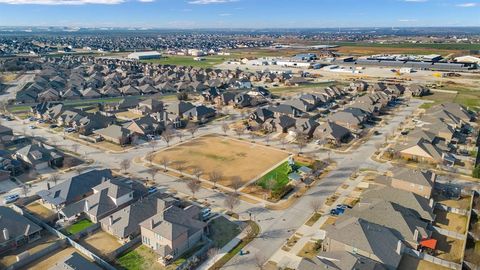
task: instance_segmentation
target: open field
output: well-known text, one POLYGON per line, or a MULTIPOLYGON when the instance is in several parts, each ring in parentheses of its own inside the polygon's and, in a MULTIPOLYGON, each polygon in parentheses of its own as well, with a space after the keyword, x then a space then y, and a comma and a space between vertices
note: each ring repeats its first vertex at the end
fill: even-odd
POLYGON ((460 43, 454 44, 438 44, 434 43, 430 44, 417 44, 409 43, 389 44, 373 43, 351 42, 345 42, 341 43, 337 43, 340 47, 333 49, 343 54, 363 55, 382 54, 380 53, 391 54, 417 54, 421 55, 426 54, 440 54, 444 56, 454 53, 464 53, 468 54, 469 50, 480 50, 480 45, 476 44, 464 44, 460 43))
POLYGON ((4 254, 0 258, 0 269, 3 269, 11 265, 16 262, 16 256, 26 251, 27 251, 31 254, 33 254, 48 247, 49 246, 56 243, 60 239, 52 235, 48 234, 49 235, 44 235, 38 240, 29 244, 25 245, 20 248, 8 252, 4 254))
POLYGON ((160 59, 156 59, 142 60, 142 62, 158 64, 169 65, 186 66, 190 66, 204 68, 212 67, 219 64, 234 58, 239 55, 233 54, 229 56, 212 55, 214 56, 207 56, 201 57, 206 60, 200 61, 193 60, 194 56, 184 56, 170 55, 160 59))
POLYGON ((399 265, 398 269, 401 270, 447 270, 450 269, 436 264, 407 255, 404 255, 399 265))
POLYGON ((192 173, 192 169, 198 166, 203 172, 202 177, 207 180, 209 179, 209 173, 216 170, 222 174, 221 180, 217 182, 228 187, 231 183, 231 178, 238 176, 244 184, 259 176, 289 156, 287 152, 264 146, 250 143, 226 137, 216 136, 214 135, 197 138, 193 140, 156 153, 153 160, 156 164, 161 165, 162 158, 168 158, 171 167, 177 169, 174 163, 182 162, 184 172, 192 173))
POLYGON ((435 226, 445 229, 463 234, 466 232, 467 222, 467 217, 462 215, 451 213, 443 210, 435 209, 434 212, 436 216, 435 220, 434 225, 435 226))
POLYGON ((98 255, 107 256, 111 252, 122 246, 117 240, 116 238, 109 234, 100 230, 87 237, 80 240, 80 244, 89 249, 98 255))

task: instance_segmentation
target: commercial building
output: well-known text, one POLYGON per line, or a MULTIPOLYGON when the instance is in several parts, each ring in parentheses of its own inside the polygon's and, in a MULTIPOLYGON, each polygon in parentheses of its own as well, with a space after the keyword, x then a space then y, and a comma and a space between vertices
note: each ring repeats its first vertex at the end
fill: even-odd
POLYGON ((141 60, 156 59, 160 59, 162 55, 159 52, 155 51, 149 51, 147 52, 135 52, 128 55, 127 58, 132 59, 141 60))

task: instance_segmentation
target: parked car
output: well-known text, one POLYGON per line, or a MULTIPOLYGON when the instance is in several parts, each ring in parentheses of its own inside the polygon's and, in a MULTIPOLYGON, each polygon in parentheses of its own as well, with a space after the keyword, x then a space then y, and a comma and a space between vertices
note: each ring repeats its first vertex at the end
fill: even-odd
POLYGON ((155 140, 156 136, 151 134, 147 134, 146 137, 150 140, 155 140))
POLYGON ((212 215, 211 210, 210 208, 205 208, 201 210, 201 219, 204 221, 208 220, 211 216, 212 215))
POLYGON ((7 204, 12 203, 19 199, 20 198, 18 194, 11 194, 13 195, 9 195, 4 198, 4 203, 7 204))
POLYGON ((31 126, 30 124, 29 129, 36 129, 36 126, 32 125, 31 126))
POLYGON ((353 208, 349 205, 343 204, 339 204, 335 207, 342 209, 347 209, 348 208, 349 209, 353 208))
POLYGON ((334 208, 336 209, 332 209, 330 212, 331 215, 335 216, 343 214, 345 211, 345 209, 341 208, 334 208))
POLYGON ((148 194, 150 194, 154 193, 158 191, 158 188, 156 186, 152 186, 148 188, 148 194))
POLYGON ((51 124, 49 127, 49 128, 54 129, 52 128, 56 128, 59 126, 55 124, 51 124))
POLYGON ((29 117, 28 120, 32 122, 32 121, 36 121, 36 118, 34 117, 29 117))
POLYGON ((64 132, 71 133, 75 131, 75 129, 70 127, 68 128, 64 128, 64 132))

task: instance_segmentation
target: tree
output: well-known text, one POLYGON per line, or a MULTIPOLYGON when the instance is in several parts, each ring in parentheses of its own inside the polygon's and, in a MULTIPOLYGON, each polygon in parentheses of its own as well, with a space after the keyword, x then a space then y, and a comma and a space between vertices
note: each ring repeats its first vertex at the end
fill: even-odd
POLYGON ((231 176, 231 181, 230 181, 231 183, 230 184, 233 189, 234 189, 235 193, 238 193, 238 191, 243 185, 243 183, 241 177, 237 176, 233 176, 232 178, 231 176))
POLYGON ((196 180, 200 180, 200 176, 203 174, 203 170, 199 167, 198 166, 194 166, 192 170, 192 175, 193 175, 198 179, 196 180))
POLYGON ((73 152, 78 153, 79 147, 79 145, 75 143, 71 145, 73 152))
POLYGON ((285 148, 286 143, 286 139, 283 137, 282 136, 279 140, 279 141, 282 146, 283 151, 285 148))
POLYGON ((238 127, 234 128, 234 131, 235 133, 239 138, 244 134, 245 130, 243 126, 238 127))
POLYGON ((301 154, 303 149, 306 147, 308 140, 305 134, 299 134, 296 139, 298 148, 299 150, 299 155, 301 154))
POLYGON ((148 172, 151 177, 152 181, 155 181, 155 177, 158 173, 158 169, 156 168, 150 168, 148 171, 148 172))
POLYGON ((176 135, 179 139, 180 142, 182 142, 182 140, 185 134, 181 131, 177 131, 176 134, 176 135))
POLYGON ((156 140, 153 140, 149 141, 149 145, 151 148, 153 153, 155 150, 157 145, 157 141, 156 140))
POLYGON ((173 134, 171 129, 169 128, 167 128, 161 135, 162 139, 166 142, 167 146, 169 146, 169 144, 172 138, 172 134, 173 134))
POLYGON ((200 181, 199 181, 195 179, 188 179, 187 186, 190 191, 192 194, 193 199, 195 199, 195 194, 199 191, 201 186, 200 185, 200 181))
POLYGON ((229 129, 229 125, 225 122, 224 122, 221 127, 223 132, 224 132, 224 136, 225 134, 226 136, 229 129))
POLYGON ((219 249, 215 247, 211 248, 210 248, 207 253, 207 257, 210 259, 212 259, 216 257, 219 253, 219 249))
POLYGON ((216 188, 216 185, 219 180, 221 180, 222 176, 223 176, 221 172, 217 171, 213 171, 209 173, 209 180, 214 184, 214 188, 216 188))
POLYGON ((145 156, 145 160, 147 160, 150 164, 151 165, 152 165, 154 157, 154 151, 151 152, 146 154, 148 155, 145 156))
POLYGON ((177 99, 180 101, 184 101, 188 100, 188 94, 184 92, 181 92, 177 94, 177 99))
POLYGON ((176 161, 174 162, 174 166, 176 169, 176 170, 180 172, 183 171, 186 162, 181 160, 176 161))
POLYGON ((167 166, 169 165, 170 161, 168 157, 166 156, 162 156, 160 160, 160 162, 164 168, 165 173, 167 170, 167 166))
POLYGON ((125 174, 126 172, 130 167, 131 163, 129 159, 125 159, 120 162, 120 167, 124 172, 125 174))
POLYGON ((30 189, 29 185, 25 184, 22 186, 22 192, 25 198, 26 197, 27 197, 30 190, 30 189))
POLYGON ((60 179, 59 175, 57 174, 52 174, 49 179, 49 181, 54 183, 54 185, 58 185, 57 184, 60 179))
POLYGON ((251 131, 250 130, 249 135, 251 140, 254 141, 257 136, 257 134, 255 132, 251 131))
POLYGON ((270 134, 266 134, 264 138, 267 145, 268 147, 270 140, 270 134))
POLYGON ((476 167, 475 167, 472 172, 472 175, 473 177, 478 179, 479 177, 480 179, 480 165, 476 167))
POLYGON ((195 134, 198 130, 198 126, 197 124, 193 122, 189 122, 186 127, 186 128, 190 133, 192 137, 193 139, 195 135, 195 134))
POLYGON ((277 184, 277 183, 273 177, 272 178, 268 178, 265 182, 264 187, 265 185, 265 189, 267 189, 269 191, 270 195, 271 198, 273 191, 273 190, 277 184))
POLYGON ((226 207, 231 211, 229 212, 233 212, 234 208, 240 204, 240 199, 239 199, 237 194, 233 193, 229 193, 225 199, 224 203, 226 207))
POLYGON ((320 210, 322 206, 323 205, 321 200, 319 199, 315 199, 311 200, 309 204, 310 206, 310 207, 314 213, 318 213, 320 210))

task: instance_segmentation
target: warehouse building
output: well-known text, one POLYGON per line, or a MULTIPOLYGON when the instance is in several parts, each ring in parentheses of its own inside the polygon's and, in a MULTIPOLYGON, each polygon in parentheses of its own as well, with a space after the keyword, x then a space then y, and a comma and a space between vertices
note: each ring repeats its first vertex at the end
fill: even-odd
POLYGON ((160 59, 162 55, 159 52, 155 51, 149 51, 147 52, 135 52, 128 55, 127 58, 132 59, 141 60, 156 59, 160 59))

